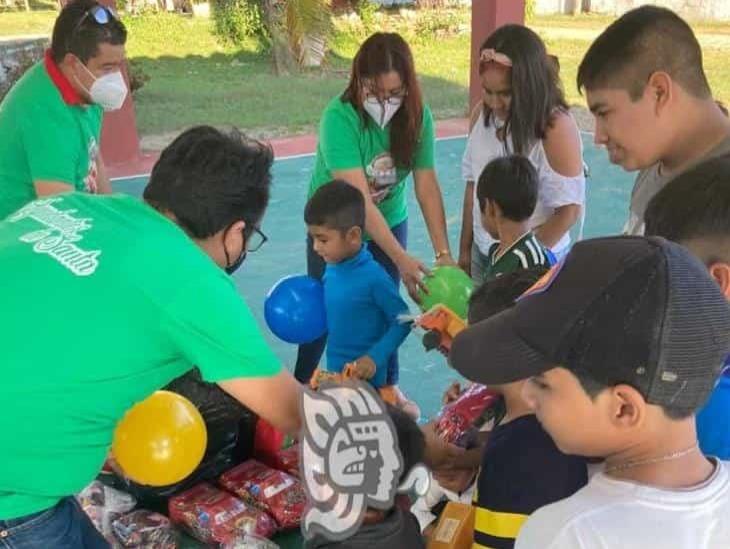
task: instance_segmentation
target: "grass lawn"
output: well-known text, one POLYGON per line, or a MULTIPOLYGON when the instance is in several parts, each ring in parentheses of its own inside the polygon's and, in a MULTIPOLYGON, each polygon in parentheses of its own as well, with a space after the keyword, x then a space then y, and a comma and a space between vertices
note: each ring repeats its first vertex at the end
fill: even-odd
MULTIPOLYGON (((152 78, 137 95, 138 122, 142 133, 156 133, 173 131, 191 124, 204 122, 216 125, 233 124, 265 135, 312 131, 326 103, 345 88, 350 62, 358 46, 357 38, 347 33, 339 33, 332 42, 332 50, 323 69, 306 71, 286 78, 277 78, 273 75, 269 57, 252 43, 240 49, 221 46, 210 33, 211 22, 199 19, 165 15, 154 18, 129 19, 129 56, 152 78)), ((463 116, 468 72, 469 36, 461 35, 449 39, 435 49, 432 42, 415 41, 413 47, 428 100, 439 118, 463 116)))
POLYGON ((50 9, 45 9, 28 12, 6 12, 0 11, 0 38, 7 38, 20 35, 50 35, 53 27, 53 23, 57 15, 57 11, 50 9))
MULTIPOLYGON (((326 102, 345 87, 349 64, 364 34, 356 31, 344 20, 339 20, 325 67, 284 78, 274 77, 268 55, 254 41, 237 48, 220 44, 211 32, 213 24, 209 20, 162 13, 124 18, 129 30, 128 54, 130 59, 152 78, 135 96, 140 133, 146 135, 173 132, 192 124, 235 125, 263 136, 313 131, 326 102)), ((453 32, 461 24, 461 31, 438 35, 437 27, 415 26, 399 18, 382 19, 376 24, 404 33, 411 44, 426 98, 438 119, 463 116, 466 108, 469 60, 468 10, 461 10, 448 15, 453 32)), ((530 24, 545 40, 549 50, 560 57, 566 92, 571 103, 584 104, 574 86, 577 66, 591 41, 612 19, 598 16, 552 16, 535 18, 530 24)), ((730 103, 730 73, 725 65, 730 49, 730 23, 700 22, 694 25, 704 51, 706 69, 717 97, 730 103)), ((0 13, 0 37, 49 33, 56 12, 44 11, 0 13)))

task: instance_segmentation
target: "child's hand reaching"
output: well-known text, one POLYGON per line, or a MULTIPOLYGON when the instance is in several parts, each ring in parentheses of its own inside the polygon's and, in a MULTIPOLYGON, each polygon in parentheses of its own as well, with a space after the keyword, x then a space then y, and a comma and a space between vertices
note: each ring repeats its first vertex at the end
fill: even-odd
POLYGON ((342 382, 342 377, 339 373, 328 372, 317 367, 310 380, 310 388, 314 390, 318 389, 320 385, 326 382, 333 383, 337 384, 342 382))
POLYGON ((474 481, 477 470, 476 468, 468 468, 464 469, 442 469, 433 471, 433 478, 444 489, 460 494, 469 488, 474 481))
POLYGON ((355 378, 365 380, 371 379, 376 374, 376 365, 372 359, 366 355, 346 365, 343 373, 346 378, 355 378))
POLYGON ((422 426, 421 429, 424 434, 426 445, 424 458, 424 462, 432 469, 453 469, 461 456, 465 453, 464 449, 453 444, 448 443, 439 436, 436 430, 436 422, 431 422, 422 426))
POLYGON ((457 380, 450 385, 444 393, 442 399, 442 404, 446 405, 458 399, 461 394, 465 389, 461 387, 460 383, 457 380))

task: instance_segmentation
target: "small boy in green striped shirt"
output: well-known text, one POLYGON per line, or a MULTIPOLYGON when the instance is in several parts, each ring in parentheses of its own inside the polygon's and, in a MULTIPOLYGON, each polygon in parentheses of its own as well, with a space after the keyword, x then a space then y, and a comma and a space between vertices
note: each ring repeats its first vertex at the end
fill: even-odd
POLYGON ((549 254, 530 229, 530 219, 535 210, 538 194, 538 177, 535 169, 527 157, 513 155, 496 159, 487 164, 478 180, 477 197, 482 215, 482 224, 490 235, 497 240, 489 249, 484 278, 485 282, 504 274, 537 266, 551 266, 549 254))

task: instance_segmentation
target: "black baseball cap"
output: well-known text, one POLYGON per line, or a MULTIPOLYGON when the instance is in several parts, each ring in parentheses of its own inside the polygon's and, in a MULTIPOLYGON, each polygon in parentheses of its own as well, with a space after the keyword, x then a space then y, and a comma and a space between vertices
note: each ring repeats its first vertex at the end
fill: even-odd
POLYGON ((453 367, 469 379, 488 385, 518 381, 559 366, 585 374, 608 386, 625 383, 635 387, 649 403, 695 409, 702 405, 712 390, 730 348, 730 306, 702 263, 681 246, 657 237, 652 238, 623 236, 588 240, 575 244, 570 253, 520 298, 512 308, 469 327, 457 336, 452 346, 450 360, 453 367))

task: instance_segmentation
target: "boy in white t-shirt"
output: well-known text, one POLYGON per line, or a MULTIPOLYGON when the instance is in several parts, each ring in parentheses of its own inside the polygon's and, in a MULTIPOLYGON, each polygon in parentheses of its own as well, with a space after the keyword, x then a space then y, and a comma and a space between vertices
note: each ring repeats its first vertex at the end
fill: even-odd
POLYGON ((509 310, 470 327, 455 338, 450 357, 452 365, 465 376, 479 383, 496 384, 529 378, 522 394, 558 447, 565 453, 605 458, 605 468, 572 496, 538 510, 524 523, 517 540, 516 549, 611 549, 718 549, 730 547, 730 478, 727 463, 704 457, 698 447, 694 414, 709 396, 730 347, 730 307, 704 266, 683 247, 660 238, 612 237, 576 243, 571 252, 509 310))

